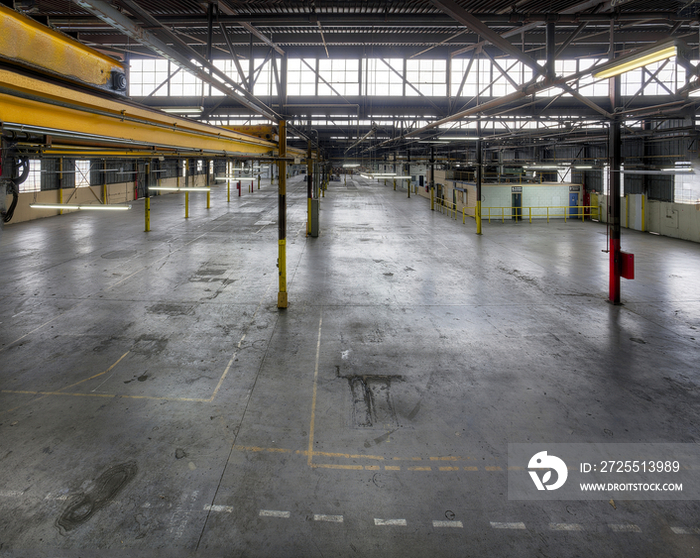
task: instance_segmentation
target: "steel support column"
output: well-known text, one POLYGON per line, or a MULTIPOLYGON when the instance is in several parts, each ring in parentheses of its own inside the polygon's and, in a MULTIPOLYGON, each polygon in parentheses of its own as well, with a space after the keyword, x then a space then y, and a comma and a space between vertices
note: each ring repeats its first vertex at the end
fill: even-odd
POLYGON ((278 308, 287 308, 288 304, 286 273, 286 201, 287 163, 285 159, 287 150, 286 127, 286 121, 280 119, 279 124, 279 153, 280 159, 278 163, 279 167, 279 181, 278 196, 279 200, 278 233, 278 259, 279 277, 278 308))
POLYGON ((482 156, 482 141, 478 140, 476 144, 477 169, 476 170, 476 196, 477 198, 475 212, 475 216, 477 227, 477 235, 482 235, 481 209, 482 187, 482 169, 483 165, 482 156))
POLYGON ((313 165, 311 145, 310 139, 307 144, 307 236, 311 234, 311 221, 313 176, 313 165))
POLYGON ((620 256, 621 244, 620 240, 621 234, 620 216, 621 210, 621 175, 620 171, 621 163, 621 121, 617 118, 610 123, 609 141, 610 173, 609 183, 608 222, 610 233, 609 247, 610 267, 609 290, 609 301, 614 304, 620 304, 620 287, 621 267, 620 256))
POLYGON ((145 165, 145 180, 144 184, 145 196, 144 202, 145 206, 145 232, 150 232, 150 189, 149 191, 151 174, 150 171, 150 161, 147 161, 145 165))
POLYGON ((434 174, 435 152, 435 148, 431 146, 430 152, 429 167, 430 165, 429 172, 430 176, 429 181, 429 186, 431 205, 431 210, 434 210, 435 189, 434 174))

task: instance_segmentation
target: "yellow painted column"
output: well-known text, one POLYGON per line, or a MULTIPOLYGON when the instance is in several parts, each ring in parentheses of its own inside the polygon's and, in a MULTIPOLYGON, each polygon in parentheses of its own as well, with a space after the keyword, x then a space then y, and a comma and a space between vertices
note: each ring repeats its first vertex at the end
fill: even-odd
MULTIPOLYGON (((59 187, 58 192, 59 200, 59 204, 63 204, 63 158, 59 158, 59 187)), ((63 215, 63 209, 59 210, 59 215, 63 215)))
POLYGON ((476 206, 476 214, 477 234, 480 235, 482 234, 482 229, 481 208, 481 201, 477 199, 476 206))
POLYGON ((257 182, 258 190, 260 190, 261 184, 261 178, 260 173, 257 177, 257 182))
POLYGON ((283 309, 288 307, 287 281, 286 274, 286 198, 287 164, 284 159, 287 154, 286 121, 280 119, 278 132, 279 136, 279 181, 278 196, 279 202, 278 235, 278 253, 279 285, 278 300, 277 307, 283 309))
POLYGON ((210 191, 207 191, 207 209, 210 209, 210 191))
POLYGON ((150 232, 150 194, 149 190, 150 182, 150 163, 147 162, 145 166, 146 179, 145 188, 145 200, 144 204, 145 210, 145 232, 150 232))
POLYGON ((103 204, 107 205, 108 203, 108 197, 106 179, 107 175, 106 171, 107 167, 107 164, 106 159, 103 163, 102 181, 103 183, 103 204))
POLYGON ((187 190, 185 193, 185 217, 186 219, 189 218, 189 193, 187 190))

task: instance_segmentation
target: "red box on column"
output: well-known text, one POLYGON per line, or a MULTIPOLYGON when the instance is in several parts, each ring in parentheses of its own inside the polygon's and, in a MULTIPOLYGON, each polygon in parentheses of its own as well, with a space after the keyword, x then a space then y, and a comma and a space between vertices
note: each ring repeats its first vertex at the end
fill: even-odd
POLYGON ((620 251, 620 273, 621 277, 626 279, 633 280, 634 278, 634 254, 620 251))

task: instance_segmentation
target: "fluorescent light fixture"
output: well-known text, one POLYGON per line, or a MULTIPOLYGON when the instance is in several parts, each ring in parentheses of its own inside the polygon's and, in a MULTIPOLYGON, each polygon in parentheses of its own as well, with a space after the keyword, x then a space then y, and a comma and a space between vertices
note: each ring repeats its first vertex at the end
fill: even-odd
POLYGON ((347 163, 343 164, 344 169, 345 168, 355 168, 360 166, 360 164, 358 163, 347 163))
POLYGON ((691 167, 676 167, 674 168, 662 168, 661 171, 666 173, 675 174, 688 174, 693 173, 693 168, 691 167))
POLYGON ((395 176, 391 178, 398 179, 409 179, 412 177, 410 176, 395 176))
POLYGON ((117 211, 122 211, 131 209, 131 205, 114 205, 106 204, 108 205, 89 204, 85 205, 71 204, 30 204, 30 208, 37 209, 71 210, 100 210, 104 211, 108 210, 117 211))
POLYGON ((694 174, 694 171, 691 169, 683 169, 665 168, 667 169, 655 170, 636 170, 632 169, 628 170, 621 170, 620 172, 621 174, 642 175, 658 175, 681 174, 694 174))
POLYGON ((576 170, 586 170, 593 169, 593 166, 587 165, 574 165, 572 168, 576 170))
POLYGON ((199 106, 200 107, 191 107, 169 108, 165 108, 161 109, 163 112, 175 114, 197 114, 203 112, 203 107, 199 106))
POLYGON ((529 170, 563 170, 563 166, 553 165, 529 165, 527 166, 523 166, 524 169, 529 170))
POLYGON ((183 191, 187 192, 194 191, 192 192, 205 191, 210 191, 210 187, 179 187, 181 188, 175 187, 148 187, 149 191, 183 191))
POLYGON ((376 178, 395 177, 396 175, 396 173, 373 173, 372 176, 376 178))
POLYGON ((443 136, 439 139, 443 140, 454 141, 476 141, 480 139, 478 136, 443 136))
POLYGON ((422 144, 439 143, 442 144, 446 143, 450 143, 450 141, 446 140, 422 140, 417 142, 417 143, 422 144))
POLYGON ((372 177, 368 175, 364 174, 359 175, 363 178, 367 179, 371 179, 372 177))
POLYGON ((218 177, 214 180, 221 181, 233 182, 244 181, 248 181, 253 182, 257 179, 254 177, 218 177))
POLYGON ((88 205, 80 205, 79 208, 81 210, 91 210, 106 211, 111 210, 120 211, 127 210, 131 209, 131 205, 121 206, 123 205, 109 205, 92 204, 88 205))
POLYGON ((619 75, 621 74, 677 55, 678 49, 675 40, 670 41, 664 41, 649 49, 621 57, 603 65, 593 69, 593 77, 597 79, 603 79, 619 75))

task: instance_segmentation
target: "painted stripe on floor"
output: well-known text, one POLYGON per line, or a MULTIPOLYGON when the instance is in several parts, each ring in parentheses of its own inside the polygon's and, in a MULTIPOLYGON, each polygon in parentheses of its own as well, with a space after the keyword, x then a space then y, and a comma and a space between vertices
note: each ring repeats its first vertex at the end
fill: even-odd
POLYGON ((233 512, 233 507, 231 506, 215 505, 205 505, 204 507, 204 511, 222 512, 231 513, 233 512))
POLYGON ((265 517, 286 518, 290 518, 290 511, 268 510, 263 510, 261 509, 259 513, 259 517, 265 517))
POLYGON ((461 521, 447 521, 433 520, 433 528, 463 528, 463 525, 461 521))
POLYGON ((608 524, 608 527, 615 532, 631 532, 640 533, 641 529, 637 525, 633 524, 608 524))
POLYGON ((700 535, 700 528, 691 528, 675 527, 671 527, 671 529, 675 534, 680 535, 700 535))
POLYGON ((374 518, 375 526, 407 526, 407 523, 406 519, 384 519, 374 518))
POLYGON ((343 523, 343 515, 334 515, 314 514, 314 521, 319 521, 337 523, 343 523))
POLYGON ((579 524, 569 523, 549 523, 549 529, 557 531, 583 531, 583 526, 579 524))
POLYGON ((525 523, 521 522, 490 522, 491 527, 497 529, 517 529, 522 530, 526 529, 525 523))

